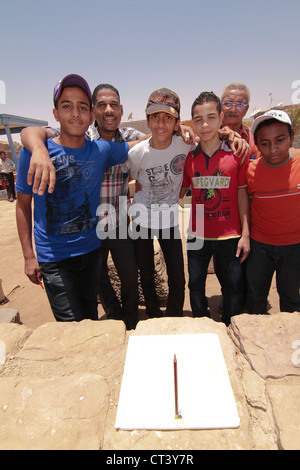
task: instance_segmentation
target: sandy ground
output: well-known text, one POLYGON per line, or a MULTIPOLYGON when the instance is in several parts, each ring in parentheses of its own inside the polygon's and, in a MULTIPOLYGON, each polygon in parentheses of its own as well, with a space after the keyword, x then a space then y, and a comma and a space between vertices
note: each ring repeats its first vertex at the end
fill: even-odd
MULTIPOLYGON (((4 293, 9 302, 0 306, 0 316, 2 307, 7 307, 19 310, 21 322, 29 328, 36 328, 46 322, 55 321, 45 293, 40 286, 31 283, 24 273, 24 265, 22 252, 17 232, 15 218, 15 210, 16 202, 9 202, 6 200, 0 200, 0 254, 1 252, 0 276, 4 293)), ((215 321, 220 321, 220 314, 218 310, 219 302, 221 298, 219 283, 214 274, 209 274, 207 281, 207 295, 209 299, 209 304, 211 316, 215 321)), ((273 281, 269 297, 270 308, 269 313, 275 313, 279 311, 278 297, 274 280, 273 281)), ((185 308, 185 315, 191 315, 188 287, 186 285, 185 308)), ((146 319, 143 306, 140 309, 140 320, 146 319)), ((102 318, 104 314, 102 307, 99 304, 99 318, 102 318)), ((185 279, 188 280, 187 274, 185 279)))

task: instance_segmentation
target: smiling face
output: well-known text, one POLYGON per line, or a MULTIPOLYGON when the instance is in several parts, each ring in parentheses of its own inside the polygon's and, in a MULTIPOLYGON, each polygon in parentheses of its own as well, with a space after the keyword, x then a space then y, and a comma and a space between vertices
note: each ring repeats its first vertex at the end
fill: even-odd
POLYGON ((121 121, 123 114, 123 108, 119 102, 119 98, 113 90, 109 89, 102 89, 98 91, 94 105, 95 120, 96 120, 98 126, 99 132, 104 139, 108 140, 112 140, 121 121))
POLYGON ((57 103, 57 109, 54 109, 53 112, 55 119, 60 122, 61 128, 60 140, 63 145, 73 147, 76 140, 78 145, 83 145, 85 138, 85 133, 87 130, 93 119, 93 115, 88 97, 82 89, 78 87, 65 87, 57 103))
POLYGON ((222 123, 223 113, 219 114, 216 102, 206 102, 206 103, 195 105, 193 112, 193 124, 196 132, 199 137, 201 142, 205 143, 219 140, 219 136, 218 131, 222 123))
POLYGON ((247 112, 249 108, 248 98, 247 94, 245 90, 237 89, 227 90, 223 98, 222 103, 222 110, 224 114, 223 126, 235 127, 239 127, 242 125, 242 121, 247 112), (238 103, 242 103, 246 105, 244 108, 239 109, 236 105, 238 103), (233 103, 233 106, 228 106, 228 103, 233 103))
POLYGON ((258 148, 266 162, 271 165, 279 165, 285 162, 288 158, 289 154, 289 150, 292 144, 294 134, 290 135, 289 129, 287 124, 278 121, 269 125, 266 125, 258 129, 255 134, 256 143, 258 148))
POLYGON ((151 131, 152 135, 150 142, 152 147, 158 149, 165 149, 171 144, 172 140, 173 133, 177 131, 179 127, 180 121, 176 118, 170 114, 166 112, 157 112, 147 116, 148 122, 148 126, 151 131))

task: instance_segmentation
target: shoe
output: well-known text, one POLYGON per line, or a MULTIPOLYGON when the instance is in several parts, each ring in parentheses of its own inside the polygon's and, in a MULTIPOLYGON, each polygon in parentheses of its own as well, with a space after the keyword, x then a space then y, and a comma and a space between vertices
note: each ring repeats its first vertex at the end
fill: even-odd
POLYGON ((134 330, 136 327, 138 322, 127 322, 126 324, 126 328, 127 332, 129 330, 134 330))
POLYGON ((147 309, 146 307, 146 315, 150 318, 162 318, 163 316, 163 314, 159 308, 155 309, 147 309))

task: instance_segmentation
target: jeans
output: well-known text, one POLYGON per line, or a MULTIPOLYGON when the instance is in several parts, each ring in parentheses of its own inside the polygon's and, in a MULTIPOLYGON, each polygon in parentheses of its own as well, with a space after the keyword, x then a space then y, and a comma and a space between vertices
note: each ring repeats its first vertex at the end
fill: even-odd
POLYGON ((99 248, 87 254, 81 255, 56 262, 44 263, 40 263, 40 270, 42 275, 47 296, 55 318, 58 321, 80 321, 84 319, 98 320, 98 311, 97 294, 101 253, 99 248))
MULTIPOLYGON (((156 235, 163 253, 167 271, 169 292, 165 314, 167 316, 183 316, 185 282, 182 243, 178 226, 163 230, 148 230, 148 237, 137 238, 135 242, 138 267, 140 271, 142 287, 146 305, 146 312, 149 317, 162 316, 159 307, 155 286, 154 246, 152 237, 156 235)), ((136 233, 138 231, 137 225, 135 226, 136 233)))
MULTIPOLYGON (((223 313, 222 320, 228 326, 230 322, 230 317, 239 314, 241 310, 243 293, 242 284, 243 275, 242 272, 242 265, 236 257, 236 253, 238 238, 224 240, 205 240, 202 248, 198 250, 187 249, 188 261, 189 281, 190 299, 192 311, 194 317, 210 316, 208 309, 208 303, 205 291, 208 265, 213 254, 215 253, 216 259, 220 273, 220 278, 222 283, 223 303, 223 313)), ((192 240, 187 242, 192 243, 192 240)))
POLYGON ((138 286, 138 277, 134 242, 130 238, 122 239, 112 239, 108 238, 103 240, 101 249, 102 253, 102 265, 100 275, 98 293, 103 307, 107 315, 107 318, 122 319, 125 323, 128 329, 135 327, 138 321, 138 303, 139 299, 138 286), (121 304, 111 283, 109 275, 107 261, 110 250, 112 258, 118 274, 121 286, 121 304))
POLYGON ((251 239, 251 250, 247 260, 246 270, 248 287, 247 298, 247 307, 249 313, 260 314, 265 314, 267 311, 267 300, 274 272, 276 272, 276 284, 280 302, 280 310, 286 312, 300 311, 300 243, 294 245, 278 246, 264 244, 251 239))

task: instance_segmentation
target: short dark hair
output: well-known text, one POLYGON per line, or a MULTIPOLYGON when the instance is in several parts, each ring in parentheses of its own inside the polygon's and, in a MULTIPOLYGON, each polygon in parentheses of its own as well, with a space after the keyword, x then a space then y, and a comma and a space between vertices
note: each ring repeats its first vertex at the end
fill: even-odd
POLYGON ((194 110, 197 105, 201 105, 207 103, 213 102, 216 103, 218 113, 220 114, 221 112, 221 102, 219 97, 215 95, 215 93, 211 91, 211 92, 204 91, 195 100, 192 105, 191 112, 192 118, 193 116, 194 110))
MULTIPOLYGON (((274 118, 270 119, 268 119, 259 123, 256 128, 254 134, 255 145, 256 143, 257 145, 257 132, 262 128, 273 124, 280 123, 280 121, 274 118)), ((288 129, 289 135, 291 138, 294 131, 293 127, 290 124, 286 123, 281 123, 286 125, 288 129)))
POLYGON ((113 85, 109 84, 100 84, 96 86, 93 92, 92 99, 93 105, 95 105, 98 92, 103 89, 109 89, 113 91, 118 97, 119 102, 120 104, 120 96, 119 92, 113 85))

